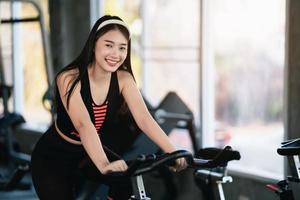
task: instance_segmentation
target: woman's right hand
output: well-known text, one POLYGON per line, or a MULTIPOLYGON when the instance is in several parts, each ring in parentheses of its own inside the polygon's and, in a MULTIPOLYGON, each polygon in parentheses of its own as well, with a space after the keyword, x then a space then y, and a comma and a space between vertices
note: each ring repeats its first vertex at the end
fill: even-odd
POLYGON ((102 169, 101 172, 102 174, 106 174, 114 172, 123 172, 127 170, 128 168, 128 167, 125 161, 123 160, 117 160, 112 162, 111 162, 102 169))

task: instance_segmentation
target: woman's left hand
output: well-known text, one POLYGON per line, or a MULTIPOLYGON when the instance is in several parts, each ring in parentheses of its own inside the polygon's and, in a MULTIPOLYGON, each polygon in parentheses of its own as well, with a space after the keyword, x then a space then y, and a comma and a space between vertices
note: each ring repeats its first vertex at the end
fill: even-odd
POLYGON ((187 163, 185 158, 179 158, 175 161, 175 165, 170 167, 171 170, 175 172, 177 172, 181 171, 186 168, 187 168, 187 163))

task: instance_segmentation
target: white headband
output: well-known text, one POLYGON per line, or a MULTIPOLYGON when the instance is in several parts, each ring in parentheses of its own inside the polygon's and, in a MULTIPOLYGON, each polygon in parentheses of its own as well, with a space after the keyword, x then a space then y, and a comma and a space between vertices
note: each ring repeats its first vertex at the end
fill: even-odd
POLYGON ((98 26, 97 31, 101 29, 103 27, 110 24, 118 24, 124 26, 128 31, 130 36, 130 32, 128 27, 123 21, 116 19, 110 19, 108 20, 107 20, 103 22, 98 26))

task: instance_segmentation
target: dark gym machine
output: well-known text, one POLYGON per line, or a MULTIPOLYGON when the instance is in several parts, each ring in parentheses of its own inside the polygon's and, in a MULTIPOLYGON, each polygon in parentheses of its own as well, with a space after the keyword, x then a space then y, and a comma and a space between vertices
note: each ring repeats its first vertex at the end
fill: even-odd
POLYGON ((159 154, 161 155, 151 154, 145 155, 141 154, 129 164, 129 168, 126 172, 116 173, 112 173, 111 176, 115 178, 116 177, 120 177, 125 176, 131 178, 133 189, 133 194, 131 198, 133 200, 152 200, 147 195, 143 180, 143 175, 154 170, 157 170, 163 167, 169 166, 173 164, 177 158, 185 158, 187 162, 189 168, 198 170, 202 168, 214 168, 218 166, 222 166, 223 165, 234 158, 233 153, 232 155, 231 147, 227 146, 222 150, 220 150, 219 154, 212 159, 200 159, 196 158, 189 152, 185 150, 179 150, 171 153, 159 154))
MULTIPOLYGON (((232 177, 227 175, 227 165, 230 160, 240 160, 240 154, 238 151, 214 148, 200 148, 200 144, 198 143, 200 136, 197 132, 194 122, 194 118, 193 113, 179 96, 174 92, 168 92, 157 107, 153 107, 146 101, 149 110, 164 132, 169 135, 173 129, 184 129, 188 134, 192 145, 191 149, 196 157, 202 159, 213 159, 218 156, 221 151, 226 152, 231 159, 219 166, 207 169, 203 168, 195 171, 194 174, 196 184, 202 192, 204 199, 214 200, 221 199, 226 199, 222 187, 223 184, 233 182, 232 177)), ((145 134, 138 134, 130 150, 124 155, 125 159, 132 158, 132 155, 134 155, 160 152, 159 147, 152 142, 145 134)), ((173 181, 171 172, 167 170, 159 170, 155 172, 160 174, 161 179, 165 184, 168 195, 168 199, 174 199, 176 196, 176 188, 173 181)), ((129 120, 129 124, 134 124, 134 122, 129 120)), ((137 128, 133 128, 133 130, 137 130, 137 128)))
MULTIPOLYGON (((16 151, 15 142, 13 136, 13 127, 21 123, 25 122, 24 118, 20 115, 16 113, 9 111, 8 106, 8 101, 12 93, 12 87, 6 84, 6 80, 4 75, 2 53, 0 50, 1 55, 0 70, 0 97, 2 101, 3 113, 0 119, 0 135, 2 140, 3 148, 2 150, 3 152, 1 156, 3 160, 8 160, 8 168, 14 168, 12 173, 5 174, 1 174, 0 179, 0 190, 8 191, 14 189, 18 183, 19 183, 23 176, 29 169, 30 156, 26 154, 16 151)), ((23 189, 24 188, 28 189, 29 185, 23 185, 23 189)))
POLYGON ((2 59, 1 58, 0 69, 0 76, 1 80, 0 89, 0 97, 2 100, 3 109, 3 113, 0 119, 0 134, 4 147, 2 150, 4 150, 2 156, 5 160, 9 160, 10 164, 17 165, 16 170, 10 175, 5 179, 3 174, 0 180, 0 190, 12 190, 20 180, 23 176, 29 169, 30 156, 26 154, 16 151, 14 144, 13 131, 13 127, 20 124, 25 122, 24 118, 20 115, 16 113, 10 112, 8 108, 8 101, 11 95, 12 88, 5 84, 5 79, 3 69, 2 59))
POLYGON ((271 190, 275 192, 278 196, 280 200, 295 200, 300 198, 299 194, 294 191, 299 191, 300 175, 300 138, 296 139, 289 140, 281 143, 281 147, 277 149, 277 153, 282 156, 285 156, 288 160, 288 165, 290 174, 287 178, 287 179, 279 181, 277 184, 268 184, 267 187, 271 190))
MULTIPOLYGON (((0 172, 0 191, 25 190, 31 189, 31 182, 22 182, 24 175, 29 171, 30 155, 21 152, 18 143, 14 137, 14 132, 16 128, 25 122, 24 118, 19 114, 9 110, 8 105, 9 100, 13 93, 12 86, 7 85, 5 77, 3 62, 3 55, 1 51, 2 47, 0 43, 0 96, 3 106, 3 112, 0 121, 0 129, 1 147, 1 161, 3 160, 8 165, 4 168, 1 168, 0 172)), ((30 23, 39 23, 40 27, 42 42, 44 58, 46 69, 48 87, 53 79, 53 73, 51 56, 48 39, 45 28, 44 19, 39 5, 33 1, 27 0, 1 0, 0 3, 10 3, 10 7, 15 2, 29 4, 37 11, 37 15, 32 17, 26 17, 20 18, 12 17, 5 19, 1 19, 0 27, 5 24, 30 23)), ((5 193, 1 192, 0 198, 6 198, 5 193)))
POLYGON ((223 191, 222 184, 229 183, 233 181, 232 177, 227 175, 227 165, 229 161, 235 160, 239 160, 241 156, 239 152, 232 149, 206 148, 200 148, 200 144, 196 141, 199 141, 200 135, 197 134, 196 127, 194 123, 194 117, 192 112, 176 93, 172 92, 169 92, 159 105, 155 111, 154 116, 157 121, 166 133, 170 133, 172 129, 179 128, 187 130, 189 134, 191 141, 192 145, 192 149, 196 158, 204 159, 208 160, 212 160, 219 156, 221 152, 225 153, 228 158, 227 162, 224 162, 220 165, 215 167, 198 169, 194 171, 195 181, 202 193, 205 200, 225 200, 225 196, 223 191))
MULTIPOLYGON (((176 93, 171 91, 167 93, 165 97, 162 100, 157 107, 152 107, 146 100, 146 103, 150 112, 154 118, 166 134, 169 135, 173 129, 185 129, 189 135, 191 142, 192 147, 191 148, 194 152, 199 149, 199 145, 197 141, 199 141, 194 122, 194 117, 192 112, 180 97, 176 93)), ((160 151, 159 147, 155 144, 144 134, 138 134, 138 136, 135 140, 130 150, 125 154, 125 158, 129 157, 132 155, 136 155, 139 153, 156 153, 160 151)), ((134 124, 133 120, 130 122, 134 124)), ((136 131, 139 128, 135 128, 136 131)))

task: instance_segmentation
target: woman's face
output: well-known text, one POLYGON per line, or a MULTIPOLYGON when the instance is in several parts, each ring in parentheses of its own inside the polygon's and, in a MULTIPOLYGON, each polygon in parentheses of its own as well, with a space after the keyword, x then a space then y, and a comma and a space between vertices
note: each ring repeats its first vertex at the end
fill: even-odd
POLYGON ((96 66, 100 66, 103 71, 108 72, 113 72, 117 70, 121 65, 124 61, 127 55, 128 43, 128 41, 122 33, 118 30, 110 30, 99 38, 96 42, 95 47, 95 58, 96 66))

